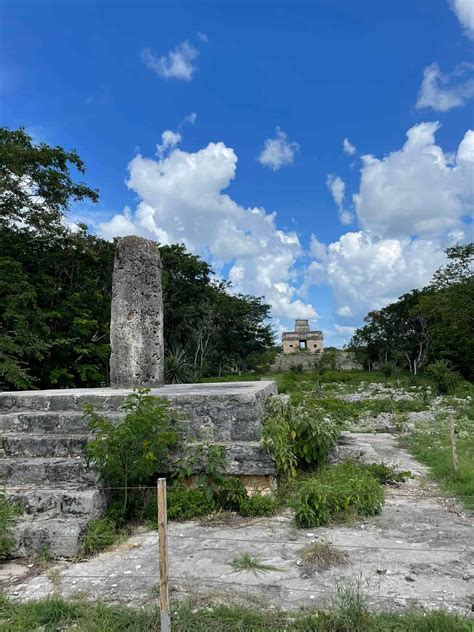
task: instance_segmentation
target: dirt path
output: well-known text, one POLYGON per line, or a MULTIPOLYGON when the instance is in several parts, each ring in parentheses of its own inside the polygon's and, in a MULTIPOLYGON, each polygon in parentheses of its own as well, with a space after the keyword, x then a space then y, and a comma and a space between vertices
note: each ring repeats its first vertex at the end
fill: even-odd
MULTIPOLYGON (((172 598, 191 593, 213 593, 225 597, 227 593, 253 600, 263 599, 276 606, 290 608, 326 605, 338 582, 357 581, 373 608, 399 610, 414 606, 469 612, 472 608, 474 588, 474 529, 471 517, 461 511, 456 502, 440 498, 439 489, 423 480, 426 469, 399 447, 391 434, 346 435, 346 441, 365 444, 368 452, 377 460, 397 463, 399 467, 411 470, 415 478, 397 488, 387 488, 385 505, 380 515, 350 526, 304 530, 294 529, 289 515, 260 520, 237 527, 223 526, 203 526, 192 522, 169 524, 169 539, 172 598), (301 549, 310 542, 327 540, 348 554, 350 564, 315 573, 312 577, 306 577, 298 563, 301 549), (256 575, 250 572, 235 572, 229 563, 244 551, 279 569, 256 575)), ((6 581, 7 591, 13 598, 25 600, 57 593, 67 597, 80 595, 112 602, 118 601, 135 605, 150 603, 156 600, 158 580, 156 532, 148 531, 136 535, 120 546, 85 562, 59 564, 41 576, 6 581)))

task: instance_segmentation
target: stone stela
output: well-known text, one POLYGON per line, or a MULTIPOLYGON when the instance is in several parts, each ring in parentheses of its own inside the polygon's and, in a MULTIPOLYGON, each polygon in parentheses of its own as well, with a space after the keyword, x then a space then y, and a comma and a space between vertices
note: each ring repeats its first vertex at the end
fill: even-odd
POLYGON ((134 236, 127 236, 119 240, 116 250, 113 273, 110 338, 111 346, 110 371, 111 388, 155 387, 162 386, 164 382, 163 302, 162 300, 161 259, 158 246, 155 242, 134 236))
POLYGON ((283 354, 291 354, 300 351, 306 351, 312 354, 318 354, 322 352, 323 348, 323 334, 321 330, 310 331, 309 320, 297 319, 295 322, 295 327, 293 332, 285 332, 282 334, 283 354))

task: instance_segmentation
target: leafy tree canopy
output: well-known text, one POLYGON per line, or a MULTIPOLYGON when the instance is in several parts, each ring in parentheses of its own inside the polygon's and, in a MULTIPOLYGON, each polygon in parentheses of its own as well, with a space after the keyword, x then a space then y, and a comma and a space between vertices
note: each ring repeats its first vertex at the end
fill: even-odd
MULTIPOLYGON (((86 225, 78 225, 72 230, 65 221, 71 201, 98 200, 97 192, 74 179, 73 173, 82 175, 86 168, 76 152, 34 143, 23 129, 13 131, 0 127, 0 389, 97 386, 108 383, 109 331, 112 274, 115 245, 89 233, 86 225)), ((165 347, 182 355, 187 369, 187 379, 194 379, 201 374, 214 374, 226 368, 245 369, 249 356, 267 350, 273 343, 273 335, 268 320, 270 308, 260 298, 233 294, 229 284, 215 280, 210 266, 197 256, 187 252, 183 244, 162 246, 165 337, 165 347)))

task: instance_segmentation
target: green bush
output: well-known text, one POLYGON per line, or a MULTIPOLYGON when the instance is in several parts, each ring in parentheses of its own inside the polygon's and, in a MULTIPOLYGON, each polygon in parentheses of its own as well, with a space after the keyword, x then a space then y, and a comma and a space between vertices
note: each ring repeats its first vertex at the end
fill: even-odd
POLYGON ((382 487, 375 477, 364 468, 351 462, 347 462, 327 469, 300 483, 295 506, 295 522, 300 527, 311 527, 325 525, 334 520, 343 520, 355 515, 370 516, 378 513, 383 503, 384 495, 382 487))
POLYGON ((7 497, 4 489, 0 488, 0 559, 6 558, 9 554, 13 543, 13 540, 11 532, 14 525, 15 519, 20 513, 20 509, 9 501, 7 497))
POLYGON ((325 463, 329 450, 335 445, 340 434, 340 426, 318 406, 318 402, 310 398, 306 398, 297 404, 292 406, 291 421, 291 435, 293 439, 293 450, 301 467, 314 468, 319 467, 325 463))
POLYGON ((237 477, 231 476, 226 476, 217 488, 216 498, 216 502, 220 508, 229 511, 238 511, 241 503, 247 499, 247 492, 245 487, 237 477))
POLYGON ((278 396, 267 399, 266 408, 262 431, 262 440, 263 444, 270 454, 275 462, 279 475, 284 478, 293 478, 296 474, 297 458, 293 449, 293 445, 291 419, 291 406, 290 402, 286 400, 284 396, 278 396))
POLYGON ((240 504, 239 511, 240 515, 247 517, 270 516, 274 515, 278 509, 278 503, 272 496, 256 493, 251 496, 242 500, 240 504))
POLYGON ((125 511, 129 502, 128 486, 139 486, 148 484, 155 476, 167 467, 171 449, 176 445, 178 440, 177 425, 181 419, 166 400, 148 395, 149 389, 137 389, 126 398, 122 408, 126 413, 123 419, 115 421, 99 414, 94 406, 90 404, 84 405, 84 417, 88 422, 89 428, 94 434, 94 439, 87 444, 86 453, 89 461, 98 467, 103 481, 112 487, 123 487, 121 494, 125 511))
POLYGON ((207 500, 204 492, 200 489, 192 489, 178 486, 167 492, 167 504, 168 518, 171 520, 188 520, 208 514, 213 509, 213 505, 207 500))
POLYGON ((275 461, 279 474, 291 478, 296 474, 296 467, 315 468, 324 464, 329 451, 336 443, 340 433, 340 427, 325 411, 316 400, 309 397, 297 397, 278 396, 268 399, 263 428, 263 442, 275 461))
POLYGON ((452 393, 460 382, 461 378, 460 374, 449 367, 448 363, 442 361, 430 364, 426 369, 426 373, 439 394, 448 394, 452 393))
POLYGON ((105 517, 94 519, 87 525, 86 530, 83 536, 81 549, 82 555, 87 556, 95 555, 105 548, 114 544, 124 532, 120 530, 115 520, 111 517, 105 516, 105 517))

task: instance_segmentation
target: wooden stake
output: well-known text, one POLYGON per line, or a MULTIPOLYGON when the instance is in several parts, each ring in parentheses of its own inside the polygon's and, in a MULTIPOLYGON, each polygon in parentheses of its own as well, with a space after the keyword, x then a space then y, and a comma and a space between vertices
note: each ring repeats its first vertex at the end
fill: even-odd
POLYGON ((166 478, 160 478, 157 482, 158 525, 159 535, 159 564, 160 586, 160 608, 161 632, 170 632, 169 582, 168 577, 168 561, 167 538, 167 511, 166 488, 166 478))
POLYGON ((450 416, 450 425, 451 447, 452 465, 454 473, 458 472, 457 451, 456 443, 455 424, 454 416, 452 413, 450 416))

